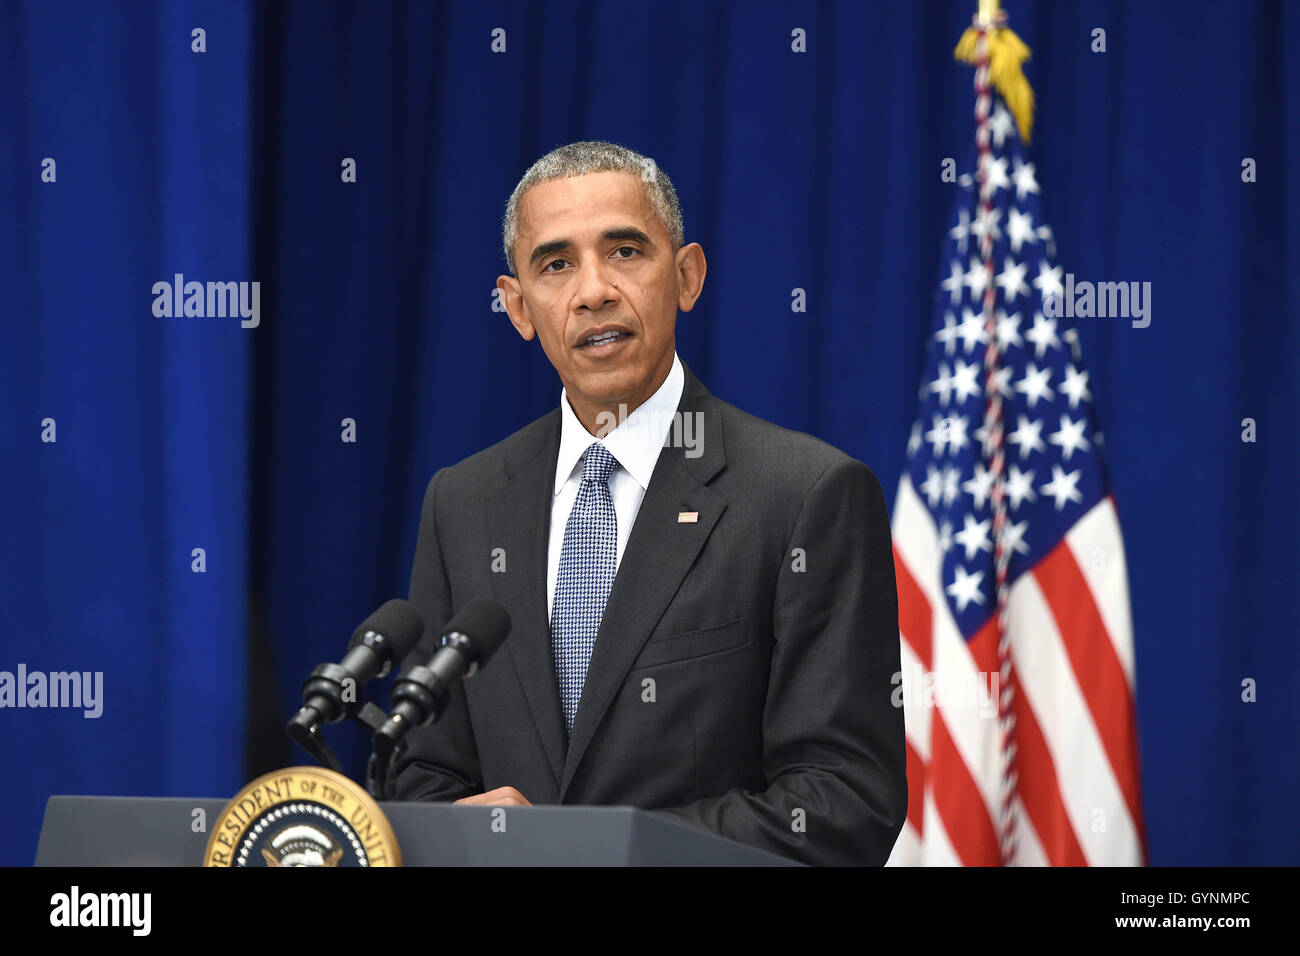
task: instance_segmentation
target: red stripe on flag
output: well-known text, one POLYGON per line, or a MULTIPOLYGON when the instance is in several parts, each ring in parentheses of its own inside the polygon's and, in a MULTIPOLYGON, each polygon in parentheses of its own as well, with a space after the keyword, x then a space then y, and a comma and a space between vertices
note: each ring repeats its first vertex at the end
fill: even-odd
POLYGON ((928 773, 937 811, 953 848, 963 866, 999 866, 1001 861, 997 837, 984 800, 960 754, 950 736, 942 718, 942 711, 936 708, 932 711, 931 758, 928 773))
MULTIPOLYGON (((1076 836, 1061 796, 1061 788, 1050 753, 1035 716, 1024 695, 1017 686, 1012 705, 1015 722, 1016 756, 1015 760, 1019 795, 1051 866, 1073 865, 1078 866, 1086 865, 1086 858, 1076 836)), ((968 643, 978 669, 987 672, 998 671, 996 622, 991 619, 968 643)), ((1020 681, 1024 677, 1018 671, 1014 676, 1020 681)))
POLYGON ((932 668, 932 638, 931 634, 932 620, 931 609, 928 601, 903 561, 896 547, 893 550, 897 584, 900 631, 920 660, 923 670, 928 671, 932 668))
POLYGON ((1063 540, 1033 571, 1058 627, 1072 667, 1137 831, 1145 855, 1145 836, 1141 811, 1134 704, 1125 673, 1095 603, 1092 593, 1067 544, 1063 540))
POLYGON ((906 780, 908 791, 907 819, 912 825, 919 837, 923 835, 924 795, 926 768, 909 740, 906 744, 906 780))

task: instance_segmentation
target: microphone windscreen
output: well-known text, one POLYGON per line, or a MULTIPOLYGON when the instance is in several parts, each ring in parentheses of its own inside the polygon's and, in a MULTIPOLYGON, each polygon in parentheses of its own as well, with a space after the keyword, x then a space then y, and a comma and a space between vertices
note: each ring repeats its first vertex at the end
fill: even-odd
POLYGON ((391 652, 387 659, 395 666, 399 665, 415 647, 423 635, 424 623, 422 616, 412 603, 401 599, 391 599, 371 614, 354 632, 349 646, 356 646, 368 630, 384 636, 391 652))
POLYGON ((512 623, 508 612, 496 602, 482 598, 477 598, 464 605, 443 629, 443 633, 460 632, 472 640, 480 666, 486 663, 508 636, 512 623))

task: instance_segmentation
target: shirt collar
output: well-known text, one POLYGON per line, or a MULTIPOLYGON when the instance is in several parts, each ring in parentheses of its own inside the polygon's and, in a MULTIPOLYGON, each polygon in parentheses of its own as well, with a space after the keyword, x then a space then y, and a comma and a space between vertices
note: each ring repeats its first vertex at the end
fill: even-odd
POLYGON ((684 370, 679 358, 674 352, 673 364, 665 380, 654 394, 626 417, 624 421, 601 438, 594 437, 578 420, 569 403, 566 391, 562 389, 560 404, 562 423, 553 494, 557 495, 578 468, 588 445, 600 440, 622 467, 642 489, 646 490, 671 427, 684 389, 684 370))

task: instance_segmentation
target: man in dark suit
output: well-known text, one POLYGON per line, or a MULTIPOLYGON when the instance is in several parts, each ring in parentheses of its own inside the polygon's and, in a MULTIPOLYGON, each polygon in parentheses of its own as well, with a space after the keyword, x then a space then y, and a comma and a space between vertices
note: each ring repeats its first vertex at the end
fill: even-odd
POLYGON ((398 798, 485 804, 597 804, 638 806, 807 863, 883 864, 907 812, 903 713, 891 704, 892 677, 900 670, 896 596, 888 516, 880 486, 868 467, 815 438, 770 424, 713 397, 675 354, 676 312, 693 308, 706 276, 703 249, 683 242, 681 212, 670 180, 645 157, 609 143, 576 143, 554 150, 532 167, 511 196, 503 232, 510 273, 497 281, 510 321, 527 341, 536 336, 564 385, 559 407, 503 441, 432 477, 426 494, 409 595, 430 627, 411 662, 427 659, 439 629, 467 600, 490 595, 510 612, 514 627, 504 646, 477 675, 457 687, 439 723, 412 732, 394 781, 398 798))

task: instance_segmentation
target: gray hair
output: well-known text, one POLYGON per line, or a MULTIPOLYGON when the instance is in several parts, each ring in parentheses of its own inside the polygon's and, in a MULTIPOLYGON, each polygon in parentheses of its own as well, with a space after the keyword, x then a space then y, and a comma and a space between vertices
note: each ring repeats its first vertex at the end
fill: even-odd
POLYGON ((510 196, 503 221, 503 242, 506 260, 511 275, 517 275, 513 249, 518 236, 519 207, 523 196, 529 188, 540 183, 605 171, 625 171, 639 175, 645 184, 647 199, 669 235, 674 253, 684 245, 684 224, 678 196, 668 176, 653 160, 625 147, 605 141, 581 141, 558 147, 537 160, 526 172, 510 196))

